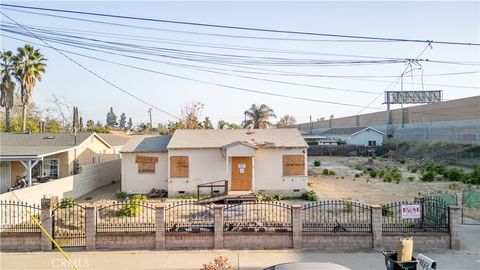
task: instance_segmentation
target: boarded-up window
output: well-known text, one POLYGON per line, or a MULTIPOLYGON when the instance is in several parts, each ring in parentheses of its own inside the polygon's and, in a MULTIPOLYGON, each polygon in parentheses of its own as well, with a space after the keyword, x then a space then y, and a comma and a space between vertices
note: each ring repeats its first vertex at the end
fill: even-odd
POLYGON ((135 161, 138 165, 138 173, 155 173, 155 166, 158 161, 158 157, 142 156, 139 155, 135 156, 135 161))
POLYGON ((189 177, 189 161, 188 156, 171 156, 170 159, 170 176, 173 177, 189 177))
POLYGON ((305 174, 305 159, 304 155, 284 155, 283 158, 283 175, 286 176, 302 175, 303 177, 305 174))

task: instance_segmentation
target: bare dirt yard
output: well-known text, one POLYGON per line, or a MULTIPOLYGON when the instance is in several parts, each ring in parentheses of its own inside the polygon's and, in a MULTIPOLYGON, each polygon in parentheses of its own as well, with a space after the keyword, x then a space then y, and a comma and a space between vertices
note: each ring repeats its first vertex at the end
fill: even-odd
POLYGON ((399 201, 412 201, 419 193, 423 194, 442 193, 456 193, 460 197, 462 190, 468 188, 465 184, 458 182, 444 181, 424 182, 420 180, 420 171, 413 173, 408 169, 417 164, 417 161, 412 159, 405 159, 401 161, 387 158, 376 158, 372 162, 368 162, 368 157, 355 157, 319 156, 319 157, 308 157, 309 171, 309 187, 316 191, 321 199, 333 199, 350 200, 368 204, 380 204, 399 201), (396 181, 388 182, 384 182, 383 177, 376 176, 375 178, 371 177, 366 169, 372 169, 379 170, 387 167, 392 168, 398 168, 401 174, 401 180, 397 183, 396 181), (323 175, 324 169, 335 172, 335 175, 323 175), (319 160, 321 165, 317 167, 313 166, 314 160, 319 160))

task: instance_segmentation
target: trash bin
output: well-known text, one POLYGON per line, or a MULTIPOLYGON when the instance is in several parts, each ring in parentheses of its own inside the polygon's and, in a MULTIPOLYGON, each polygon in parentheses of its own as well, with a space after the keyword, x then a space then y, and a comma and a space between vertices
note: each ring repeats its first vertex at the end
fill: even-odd
POLYGON ((416 270, 417 263, 417 259, 414 257, 412 257, 411 261, 407 262, 398 262, 397 259, 397 251, 385 251, 383 252, 382 252, 385 258, 386 269, 389 270, 416 270))

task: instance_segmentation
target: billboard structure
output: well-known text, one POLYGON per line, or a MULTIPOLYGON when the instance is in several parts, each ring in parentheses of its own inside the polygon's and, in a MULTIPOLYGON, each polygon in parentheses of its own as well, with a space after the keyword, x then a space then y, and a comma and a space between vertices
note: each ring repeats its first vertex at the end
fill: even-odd
POLYGON ((401 123, 404 128, 404 121, 403 104, 417 104, 432 103, 441 102, 443 99, 443 90, 431 90, 427 91, 423 90, 421 91, 385 91, 384 96, 384 104, 387 104, 387 137, 391 138, 394 134, 394 131, 392 121, 392 116, 390 108, 390 104, 402 104, 401 123))

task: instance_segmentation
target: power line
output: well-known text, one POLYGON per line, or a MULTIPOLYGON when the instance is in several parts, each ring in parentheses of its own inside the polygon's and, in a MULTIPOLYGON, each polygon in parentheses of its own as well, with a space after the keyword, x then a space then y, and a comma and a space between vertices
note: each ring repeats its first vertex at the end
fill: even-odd
POLYGON ((367 36, 347 35, 324 33, 320 33, 297 31, 293 31, 274 29, 259 28, 235 26, 228 25, 210 24, 193 22, 170 20, 156 19, 150 18, 129 16, 100 13, 89 12, 60 9, 42 8, 38 7, 4 4, 0 4, 2 6, 24 9, 37 10, 64 13, 97 16, 111 18, 116 18, 133 20, 163 23, 185 25, 227 29, 251 31, 274 33, 314 36, 319 36, 343 38, 375 40, 384 41, 412 42, 419 43, 455 45, 465 45, 480 46, 480 43, 479 43, 444 41, 422 40, 418 39, 391 38, 367 36))
MULTIPOLYGON (((92 59, 117 65, 148 72, 170 77, 191 81, 199 83, 237 90, 240 91, 266 95, 271 96, 293 99, 298 100, 329 104, 345 106, 354 107, 358 107, 363 108, 364 106, 353 104, 321 100, 310 98, 280 94, 263 91, 256 90, 240 87, 233 86, 219 83, 215 83, 207 81, 171 74, 150 69, 140 67, 100 58, 79 53, 69 51, 61 49, 55 49, 55 50, 92 59)), ((370 108, 377 109, 379 108, 371 107, 370 108)))
POLYGON ((154 105, 134 95, 113 83, 98 74, 90 69, 81 64, 67 55, 65 54, 60 50, 54 47, 33 33, 29 32, 29 30, 25 28, 23 28, 23 26, 17 22, 12 18, 4 13, 4 12, 0 10, 0 13, 16 24, 21 27, 48 46, 50 48, 56 51, 60 54, 66 58, 91 74, 98 78, 122 92, 137 100, 158 110, 163 113, 172 117, 176 119, 180 118, 166 111, 161 109, 154 105))

